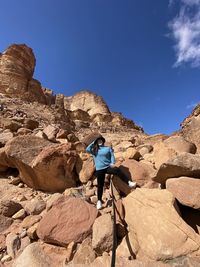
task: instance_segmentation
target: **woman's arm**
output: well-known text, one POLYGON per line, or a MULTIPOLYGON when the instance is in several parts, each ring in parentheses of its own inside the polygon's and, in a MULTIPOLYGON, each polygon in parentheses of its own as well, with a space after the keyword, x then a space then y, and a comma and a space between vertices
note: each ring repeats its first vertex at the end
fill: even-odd
POLYGON ((86 151, 87 152, 91 154, 93 154, 93 150, 94 144, 95 141, 92 142, 92 143, 87 146, 86 151))
POLYGON ((111 158, 111 165, 114 165, 116 161, 115 159, 114 152, 112 148, 110 148, 111 158))

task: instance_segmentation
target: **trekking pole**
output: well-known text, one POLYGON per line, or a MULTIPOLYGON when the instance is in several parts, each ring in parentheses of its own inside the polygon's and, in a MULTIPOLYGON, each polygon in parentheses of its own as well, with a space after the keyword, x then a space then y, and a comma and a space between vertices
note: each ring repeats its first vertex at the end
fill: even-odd
POLYGON ((112 217, 113 223, 113 241, 112 252, 111 267, 115 267, 116 255, 117 238, 116 233, 116 212, 115 210, 116 208, 114 200, 116 199, 114 199, 113 188, 113 183, 111 178, 110 184, 111 188, 112 200, 113 213, 112 217))

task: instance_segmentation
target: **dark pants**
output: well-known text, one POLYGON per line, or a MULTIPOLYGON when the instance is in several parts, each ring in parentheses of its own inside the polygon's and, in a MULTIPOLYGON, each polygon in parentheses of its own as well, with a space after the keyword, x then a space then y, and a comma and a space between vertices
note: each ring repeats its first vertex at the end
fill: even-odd
POLYGON ((128 184, 129 178, 122 172, 120 168, 116 167, 108 167, 108 168, 100 170, 97 170, 95 173, 96 178, 97 176, 97 187, 98 185, 97 192, 98 200, 102 200, 103 189, 105 178, 105 174, 113 174, 121 178, 121 180, 128 184))

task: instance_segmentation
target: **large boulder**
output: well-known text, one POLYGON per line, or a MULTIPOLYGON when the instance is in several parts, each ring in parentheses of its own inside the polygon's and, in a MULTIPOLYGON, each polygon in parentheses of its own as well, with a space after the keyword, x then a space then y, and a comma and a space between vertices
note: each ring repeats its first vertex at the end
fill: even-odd
POLYGON ((68 143, 69 144, 62 144, 54 145, 45 149, 34 159, 32 163, 32 167, 34 171, 36 176, 38 177, 37 182, 38 180, 37 188, 49 191, 63 191, 64 189, 72 187, 76 185, 76 176, 74 170, 75 165, 77 156, 72 144, 68 143))
POLYGON ((48 141, 35 136, 18 136, 7 143, 5 147, 5 151, 7 158, 6 162, 8 167, 14 167, 18 169, 20 174, 21 180, 25 183, 30 187, 43 190, 50 191, 61 191, 68 187, 75 186, 75 174, 73 171, 75 165, 76 159, 76 152, 73 148, 72 144, 53 144, 48 141))
POLYGON ((123 202, 125 210, 125 220, 129 227, 130 234, 133 234, 130 238, 130 244, 135 244, 136 240, 139 245, 139 251, 136 257, 147 258, 154 260, 165 260, 188 255, 200 256, 200 236, 194 232, 194 230, 187 225, 179 215, 175 207, 175 199, 169 191, 156 189, 147 189, 143 188, 141 189, 137 189, 126 197, 123 202))
POLYGON ((181 178, 176 178, 168 179, 166 182, 166 187, 180 203, 186 206, 188 206, 196 209, 200 209, 200 179, 196 178, 184 177, 179 177, 181 178))
POLYGON ((97 210, 91 205, 83 200, 78 198, 68 197, 61 197, 54 203, 52 207, 43 218, 40 222, 37 231, 39 238, 49 243, 57 244, 63 246, 67 246, 71 241, 76 243, 81 242, 90 234, 92 230, 92 226, 97 216, 97 210))
POLYGON ((180 152, 185 152, 195 154, 197 149, 195 144, 192 143, 188 141, 181 136, 171 136, 163 141, 164 144, 168 147, 173 149, 177 152, 182 153, 180 152))
POLYGON ((172 158, 166 162, 161 165, 156 176, 153 180, 160 183, 165 183, 165 181, 169 178, 184 176, 192 177, 196 178, 200 177, 200 157, 198 154, 194 155, 193 154, 184 152, 172 158))
POLYGON ((172 148, 168 146, 163 142, 159 142, 155 144, 154 143, 154 148, 153 153, 149 154, 145 154, 144 157, 146 159, 150 161, 154 164, 157 169, 159 169, 161 165, 173 157, 174 157, 178 154, 177 153, 174 148, 172 148))
POLYGON ((145 184, 149 181, 156 176, 156 170, 152 167, 142 162, 139 162, 133 159, 125 159, 127 160, 123 161, 121 165, 118 164, 120 169, 125 173, 130 180, 135 180, 139 186, 143 186, 145 184))

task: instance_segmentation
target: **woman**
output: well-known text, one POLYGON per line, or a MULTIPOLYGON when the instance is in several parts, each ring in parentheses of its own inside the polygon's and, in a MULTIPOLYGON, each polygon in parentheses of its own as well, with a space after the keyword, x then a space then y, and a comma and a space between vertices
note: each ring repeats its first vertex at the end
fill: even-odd
POLYGON ((114 166, 115 162, 115 157, 113 151, 111 147, 104 146, 105 142, 105 138, 101 137, 99 137, 87 146, 86 150, 87 152, 92 154, 94 160, 96 171, 95 175, 97 176, 97 187, 98 185, 97 191, 97 195, 98 199, 97 204, 97 209, 101 209, 102 207, 102 199, 103 189, 105 178, 105 174, 113 174, 119 176, 123 181, 127 183, 130 188, 135 188, 136 186, 136 182, 130 181, 129 179, 118 167, 114 166))

